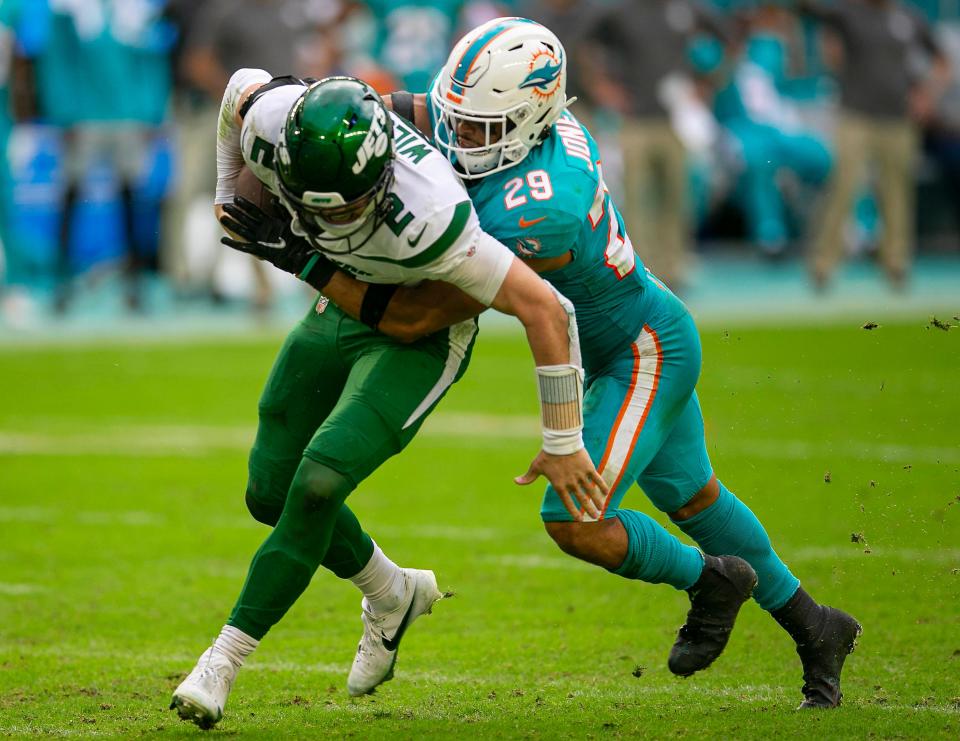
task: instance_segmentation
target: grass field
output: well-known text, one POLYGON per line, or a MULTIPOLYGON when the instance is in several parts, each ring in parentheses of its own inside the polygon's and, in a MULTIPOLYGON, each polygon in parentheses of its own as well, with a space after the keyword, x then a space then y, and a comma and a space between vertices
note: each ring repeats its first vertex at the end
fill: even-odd
MULTIPOLYGON (((482 336, 472 370, 446 399, 415 442, 362 486, 350 500, 366 526, 398 563, 436 569, 442 587, 457 593, 416 624, 404 641, 395 679, 370 698, 349 699, 344 682, 360 632, 359 600, 352 586, 323 573, 243 669, 216 735, 286 738, 538 737, 861 738, 960 738, 960 329, 943 332, 918 320, 876 328, 712 329, 703 333, 705 363, 700 389, 713 462, 721 478, 756 510, 784 558, 814 596, 855 613, 866 629, 844 675, 844 707, 829 713, 797 713, 801 669, 787 636, 755 605, 746 606, 727 651, 709 671, 684 681, 666 669, 666 654, 686 609, 686 596, 669 588, 626 581, 568 559, 544 536, 538 515, 540 489, 518 489, 511 482, 536 451, 535 394, 528 352, 518 335, 482 336)), ((257 396, 280 339, 244 342, 195 341, 146 345, 0 347, 0 734, 192 737, 203 733, 166 709, 170 693, 223 623, 265 529, 250 519, 243 505, 246 452, 254 430, 257 396)), ((655 514, 638 489, 626 502, 655 514)))

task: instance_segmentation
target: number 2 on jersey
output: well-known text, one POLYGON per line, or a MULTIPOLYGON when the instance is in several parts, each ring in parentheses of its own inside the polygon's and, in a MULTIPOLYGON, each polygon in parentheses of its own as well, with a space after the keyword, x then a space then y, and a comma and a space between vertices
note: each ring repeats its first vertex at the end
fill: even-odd
POLYGON ((549 175, 545 170, 535 170, 527 173, 525 179, 520 177, 514 178, 505 183, 503 188, 506 193, 504 199, 505 206, 508 211, 528 203, 528 196, 520 191, 525 188, 530 198, 539 201, 550 200, 553 196, 553 190, 549 175))

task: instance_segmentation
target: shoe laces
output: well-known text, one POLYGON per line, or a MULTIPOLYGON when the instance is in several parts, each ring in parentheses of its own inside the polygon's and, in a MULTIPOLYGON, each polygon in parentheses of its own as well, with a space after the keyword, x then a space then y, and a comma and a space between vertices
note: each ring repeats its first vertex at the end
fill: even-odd
POLYGON ((223 687, 229 690, 232 685, 235 673, 231 664, 228 658, 224 656, 222 662, 218 662, 214 660, 214 653, 211 651, 207 656, 201 669, 198 675, 198 681, 208 685, 223 687))

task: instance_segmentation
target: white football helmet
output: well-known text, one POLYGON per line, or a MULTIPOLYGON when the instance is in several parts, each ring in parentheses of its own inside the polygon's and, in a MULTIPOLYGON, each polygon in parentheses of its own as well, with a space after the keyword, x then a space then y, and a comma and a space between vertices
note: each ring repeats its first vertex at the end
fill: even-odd
POLYGON ((557 37, 542 25, 524 18, 506 17, 492 20, 470 31, 455 45, 433 88, 432 101, 438 113, 436 144, 463 177, 469 179, 480 178, 516 165, 540 142, 568 104, 566 96, 566 55, 557 37))

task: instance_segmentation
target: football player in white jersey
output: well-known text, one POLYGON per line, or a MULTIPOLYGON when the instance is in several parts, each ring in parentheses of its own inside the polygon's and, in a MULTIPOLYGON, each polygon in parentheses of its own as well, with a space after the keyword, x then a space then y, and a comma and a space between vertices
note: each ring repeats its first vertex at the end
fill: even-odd
POLYGON ((386 459, 404 448, 447 389, 465 371, 477 330, 475 317, 404 344, 375 330, 394 292, 430 279, 452 283, 477 302, 517 316, 523 324, 535 359, 542 410, 543 446, 524 478, 542 474, 564 495, 572 517, 598 516, 607 491, 582 442, 582 371, 572 306, 501 245, 483 232, 465 190, 448 162, 409 125, 387 111, 380 97, 364 83, 351 78, 328 78, 308 86, 293 78, 273 79, 263 70, 240 70, 231 77, 219 119, 217 213, 234 233, 277 252, 274 262, 303 258, 302 244, 317 250, 297 265, 300 278, 336 298, 337 267, 371 284, 357 305, 338 306, 323 296, 287 338, 260 399, 258 432, 250 457, 246 502, 254 518, 274 527, 254 557, 245 584, 225 627, 174 693, 171 707, 183 718, 208 728, 220 720, 230 688, 243 661, 302 593, 320 564, 362 589, 364 631, 348 681, 348 692, 359 696, 391 677, 399 643, 407 627, 441 598, 433 572, 399 567, 383 554, 344 503, 347 496, 386 459), (234 202, 237 178, 247 165, 292 214, 285 227, 265 234, 234 202))

